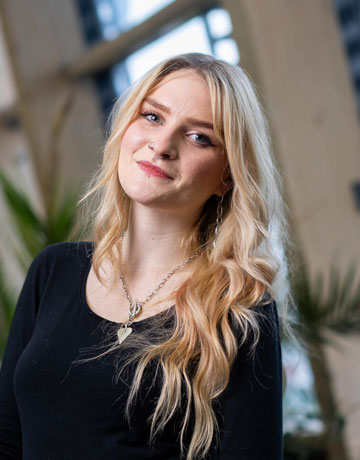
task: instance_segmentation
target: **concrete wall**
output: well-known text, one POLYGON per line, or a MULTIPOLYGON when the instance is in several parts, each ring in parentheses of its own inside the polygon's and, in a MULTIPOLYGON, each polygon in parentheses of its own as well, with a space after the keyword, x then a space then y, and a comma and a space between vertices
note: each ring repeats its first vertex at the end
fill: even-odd
MULTIPOLYGON (((19 125, 14 120, 14 115, 17 96, 10 64, 5 46, 5 42, 2 28, 0 23, 0 112, 1 116, 0 127, 0 169, 5 172, 31 195, 35 204, 40 211, 41 205, 36 188, 32 166, 31 158, 29 157, 25 139, 19 125)), ((12 289, 18 290, 23 281, 23 276, 12 257, 9 249, 11 245, 16 244, 16 240, 13 236, 10 217, 6 212, 6 208, 0 193, 0 246, 1 262, 2 266, 6 268, 8 286, 12 289)))
MULTIPOLYGON (((68 187, 77 188, 82 187, 101 160, 101 148, 103 141, 103 120, 93 80, 89 78, 73 82, 65 76, 64 68, 86 49, 75 4, 72 0, 56 1, 39 0, 31 3, 20 0, 5 0, 0 2, 0 66, 2 70, 0 76, 0 135, 1 151, 0 165, 26 192, 39 212, 43 212, 49 197, 49 190, 53 181, 52 172, 60 181, 60 189, 63 193, 68 187), (58 133, 54 136, 54 127, 62 125, 58 133)), ((9 220, 0 201, 0 209, 2 224, 0 249, 10 271, 10 278, 18 288, 24 278, 13 262, 8 238, 17 244, 8 224, 9 220)))
POLYGON ((16 99, 16 95, 13 81, 13 77, 11 73, 10 65, 5 44, 3 35, 3 31, 0 22, 0 61, 1 65, 0 80, 0 111, 1 111, 14 104, 16 99))
POLYGON ((1 16, 17 93, 21 102, 18 110, 43 195, 46 195, 49 186, 48 177, 51 166, 51 153, 54 147, 50 134, 53 126, 61 111, 61 107, 70 92, 69 101, 70 108, 62 129, 57 148, 61 162, 57 165, 58 171, 66 184, 78 185, 83 183, 100 160, 103 137, 102 116, 95 92, 94 84, 91 79, 71 83, 63 70, 83 52, 86 46, 83 39, 75 4, 72 0, 57 1, 39 0, 31 3, 20 0, 2 0, 0 8, 1 16))

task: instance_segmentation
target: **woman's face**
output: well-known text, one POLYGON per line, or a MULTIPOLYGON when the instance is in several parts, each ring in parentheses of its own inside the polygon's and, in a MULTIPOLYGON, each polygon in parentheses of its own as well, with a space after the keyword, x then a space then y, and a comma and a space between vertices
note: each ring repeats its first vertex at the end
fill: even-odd
POLYGON ((221 180, 227 163, 226 154, 213 130, 210 95, 207 83, 199 74, 192 70, 181 70, 167 76, 156 89, 145 98, 132 122, 124 133, 121 144, 118 166, 118 174, 120 182, 127 195, 134 201, 143 205, 179 214, 184 213, 198 215, 207 199, 214 194, 222 195, 225 190, 221 180))

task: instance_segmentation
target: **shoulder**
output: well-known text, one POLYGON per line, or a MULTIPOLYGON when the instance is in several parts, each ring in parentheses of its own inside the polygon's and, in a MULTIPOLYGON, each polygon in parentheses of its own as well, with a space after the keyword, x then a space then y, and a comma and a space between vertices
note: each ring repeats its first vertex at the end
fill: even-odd
POLYGON ((260 331, 263 335, 268 335, 270 334, 275 341, 279 341, 279 328, 280 330, 278 310, 276 302, 273 298, 268 298, 264 303, 257 305, 253 307, 259 327, 260 331))
POLYGON ((93 244, 90 242, 63 242, 59 243, 52 244, 43 249, 35 258, 32 264, 38 266, 42 266, 46 265, 49 266, 70 260, 78 259, 81 262, 86 260, 91 257, 93 250, 93 244))
POLYGON ((270 298, 250 308, 253 310, 255 323, 249 325, 244 340, 244 329, 237 327, 235 334, 239 344, 238 353, 234 364, 235 370, 238 366, 242 367, 246 361, 249 366, 249 371, 262 374, 264 373, 270 375, 276 374, 277 376, 281 376, 281 368, 282 356, 279 319, 277 305, 274 299, 270 298))
POLYGON ((269 360, 274 360, 276 361, 281 360, 281 350, 280 327, 278 311, 276 301, 271 298, 265 302, 254 307, 255 316, 258 326, 258 334, 254 333, 254 337, 257 344, 255 351, 255 356, 262 356, 262 359, 269 360))
MULTIPOLYGON (((239 340, 240 344, 237 355, 232 365, 231 376, 232 385, 237 385, 245 380, 252 383, 252 391, 270 391, 274 390, 278 396, 282 394, 282 355, 278 314, 275 300, 271 299, 265 303, 251 307, 254 309, 257 326, 257 333, 252 326, 248 329, 245 341, 239 340)), ((241 330, 236 332, 241 335, 241 330)))
POLYGON ((274 385, 278 387, 279 394, 283 392, 280 389, 282 385, 282 356, 280 330, 279 318, 278 314, 277 305, 273 298, 269 302, 255 307, 259 329, 258 339, 256 345, 253 356, 253 370, 258 382, 263 384, 267 387, 274 385), (272 381, 270 385, 269 379, 272 381))
POLYGON ((50 245, 45 248, 35 257, 30 266, 28 272, 27 277, 34 281, 37 280, 41 285, 47 282, 50 276, 55 272, 56 274, 65 273, 69 276, 78 272, 79 268, 82 269, 88 265, 93 251, 93 244, 90 242, 63 242, 50 245))
MULTIPOLYGON (((251 346, 251 343, 260 339, 270 338, 277 342, 280 335, 279 330, 280 328, 278 310, 276 302, 272 297, 268 296, 264 300, 257 304, 246 308, 250 309, 253 320, 248 322, 248 327, 246 328, 247 336, 246 344, 251 346)), ((244 333, 243 326, 235 319, 234 315, 231 315, 230 319, 235 335, 241 344, 244 333)))

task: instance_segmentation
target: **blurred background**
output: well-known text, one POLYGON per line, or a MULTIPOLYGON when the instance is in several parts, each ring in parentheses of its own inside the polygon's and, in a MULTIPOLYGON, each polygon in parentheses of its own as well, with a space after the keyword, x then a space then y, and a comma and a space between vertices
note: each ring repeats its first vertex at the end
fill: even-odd
POLYGON ((293 246, 289 254, 294 299, 299 309, 299 333, 307 347, 301 350, 284 341, 283 349, 287 380, 284 402, 285 460, 360 460, 360 282, 359 278, 360 242, 360 0, 111 0, 0 0, 0 354, 4 347, 18 293, 31 259, 44 247, 54 242, 77 238, 84 230, 77 216, 76 201, 101 160, 109 110, 118 96, 147 70, 162 59, 184 52, 204 52, 243 67, 254 82, 270 123, 274 154, 283 181, 293 246))

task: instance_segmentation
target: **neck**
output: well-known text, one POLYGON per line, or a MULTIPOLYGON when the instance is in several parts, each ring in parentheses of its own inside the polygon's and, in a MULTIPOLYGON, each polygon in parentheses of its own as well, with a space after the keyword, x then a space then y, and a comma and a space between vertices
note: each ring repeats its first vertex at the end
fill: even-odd
POLYGON ((128 278, 140 278, 144 276, 149 276, 157 279, 163 276, 165 272, 170 271, 188 258, 191 254, 187 253, 181 246, 181 241, 183 237, 192 225, 195 219, 190 216, 185 216, 172 215, 166 212, 151 209, 142 205, 136 204, 131 207, 128 228, 123 240, 122 249, 122 262, 124 275, 128 278))

